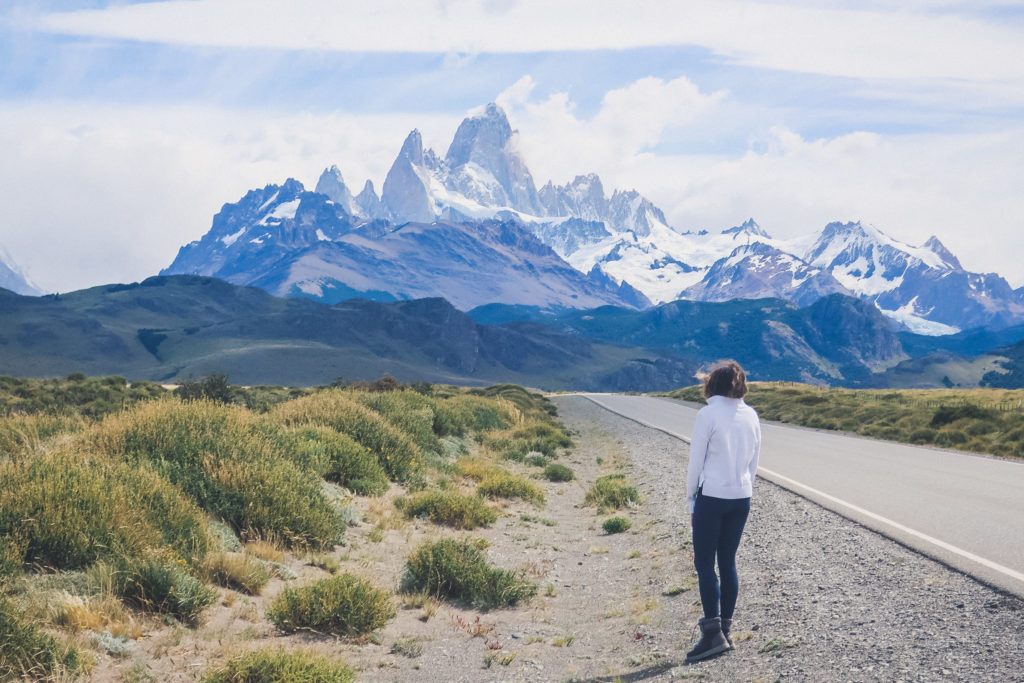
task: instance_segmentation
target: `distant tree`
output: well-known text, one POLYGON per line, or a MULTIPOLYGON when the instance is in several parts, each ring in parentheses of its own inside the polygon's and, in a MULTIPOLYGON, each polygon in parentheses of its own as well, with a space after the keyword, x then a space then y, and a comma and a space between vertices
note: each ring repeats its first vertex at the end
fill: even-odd
POLYGON ((233 399, 233 392, 226 375, 222 373, 213 373, 199 380, 186 380, 173 391, 175 395, 186 401, 204 399, 219 403, 231 403, 233 399))

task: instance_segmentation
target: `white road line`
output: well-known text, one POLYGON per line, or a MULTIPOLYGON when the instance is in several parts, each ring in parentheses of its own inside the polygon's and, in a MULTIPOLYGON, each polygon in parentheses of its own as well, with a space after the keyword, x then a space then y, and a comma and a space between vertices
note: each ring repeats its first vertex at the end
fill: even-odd
MULTIPOLYGON (((1024 583, 1024 573, 1019 572, 911 528, 804 484, 759 465, 758 474, 765 474, 770 481, 827 500, 832 503, 867 517, 913 537, 926 542, 1016 580, 1024 583)), ((585 395, 586 398, 605 409, 645 426, 655 429, 689 444, 691 440, 686 436, 622 413, 594 397, 585 395)))

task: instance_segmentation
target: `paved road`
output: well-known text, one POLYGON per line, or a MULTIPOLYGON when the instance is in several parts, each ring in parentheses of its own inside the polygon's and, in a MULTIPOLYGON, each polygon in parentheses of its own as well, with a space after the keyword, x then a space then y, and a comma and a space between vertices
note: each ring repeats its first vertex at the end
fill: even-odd
MULTIPOLYGON (((764 422, 759 475, 999 588, 1024 597, 1024 463, 1003 460, 929 448, 905 445, 764 422)), ((603 394, 585 395, 603 407, 688 441, 697 411, 693 406, 669 399, 603 394)))

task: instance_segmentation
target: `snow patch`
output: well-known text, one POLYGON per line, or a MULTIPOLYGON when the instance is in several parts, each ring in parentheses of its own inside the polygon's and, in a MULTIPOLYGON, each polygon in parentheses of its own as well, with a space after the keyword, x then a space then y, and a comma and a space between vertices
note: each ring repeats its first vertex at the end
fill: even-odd
POLYGON ((884 309, 876 303, 875 305, 882 314, 903 324, 912 332, 919 334, 933 336, 941 336, 959 333, 961 328, 929 320, 920 316, 916 310, 917 297, 915 296, 911 301, 895 310, 884 309))
POLYGON ((245 226, 235 233, 220 238, 220 241, 227 247, 229 247, 237 241, 247 229, 245 226))

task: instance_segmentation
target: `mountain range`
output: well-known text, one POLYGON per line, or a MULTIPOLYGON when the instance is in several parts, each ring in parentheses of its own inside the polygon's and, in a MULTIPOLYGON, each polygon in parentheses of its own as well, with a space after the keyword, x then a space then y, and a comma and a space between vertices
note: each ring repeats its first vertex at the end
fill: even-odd
POLYGON ((611 304, 639 309, 682 299, 701 301, 777 298, 805 306, 833 293, 853 296, 875 306, 900 329, 929 334, 948 334, 981 326, 999 328, 1024 322, 1024 288, 1015 291, 1000 275, 968 272, 936 236, 915 247, 895 240, 873 226, 857 222, 830 222, 819 233, 793 240, 774 239, 752 219, 720 232, 680 230, 669 225, 664 212, 635 190, 606 192, 598 175, 580 175, 563 186, 549 181, 538 189, 518 149, 518 137, 501 108, 492 103, 470 114, 459 126, 444 157, 425 147, 417 129, 409 133, 378 194, 369 180, 354 194, 335 165, 323 171, 313 192, 294 179, 248 192, 239 202, 224 205, 203 238, 184 246, 163 274, 199 274, 259 287, 280 296, 303 296, 330 303, 356 297, 385 301, 441 296, 463 311, 489 303, 534 306, 553 312, 611 304))
POLYGON ((47 376, 81 372, 172 382, 220 371, 243 384, 323 384, 340 377, 363 379, 392 374, 404 381, 471 383, 516 382, 544 388, 613 391, 670 389, 692 383, 694 375, 708 360, 728 354, 742 361, 754 378, 859 385, 908 357, 886 320, 872 305, 844 295, 830 295, 807 307, 772 299, 721 302, 675 301, 642 310, 612 306, 558 313, 493 304, 467 314, 439 298, 389 302, 354 299, 330 305, 299 297, 275 297, 262 290, 199 276, 152 277, 140 283, 109 285, 58 295, 24 296, 0 289, 0 375, 47 376))

